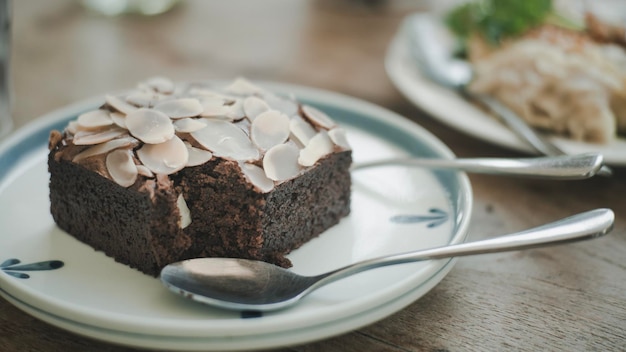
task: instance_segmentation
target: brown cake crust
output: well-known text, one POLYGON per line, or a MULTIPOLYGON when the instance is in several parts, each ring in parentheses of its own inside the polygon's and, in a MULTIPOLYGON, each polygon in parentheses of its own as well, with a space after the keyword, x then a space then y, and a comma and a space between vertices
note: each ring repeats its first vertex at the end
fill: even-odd
POLYGON ((202 166, 183 169, 175 178, 180 186, 192 215, 192 224, 184 231, 191 236, 193 244, 187 252, 187 257, 238 257, 262 260, 286 267, 292 264, 284 256, 337 223, 350 212, 350 177, 351 151, 346 151, 330 155, 320 161, 319 165, 300 176, 277 186, 271 193, 260 193, 240 175, 236 161, 210 162, 202 166))
POLYGON ((168 181, 143 180, 130 188, 121 187, 112 181, 82 166, 63 160, 55 160, 53 151, 49 155, 50 189, 51 213, 58 226, 76 238, 120 262, 156 277, 163 266, 179 259, 191 243, 190 238, 178 226, 180 214, 176 204, 176 194, 168 181))
MULTIPOLYGON (((235 257, 262 260, 285 267, 292 265, 285 255, 337 223, 350 212, 350 177, 351 151, 334 153, 319 161, 317 165, 302 175, 279 185, 270 193, 260 193, 243 177, 236 162, 217 158, 200 166, 186 168, 170 176, 159 175, 156 180, 141 178, 131 187, 125 188, 83 166, 55 157, 64 148, 60 144, 51 150, 49 158, 51 214, 59 227, 78 239, 120 262, 153 276, 158 276, 160 269, 169 263, 195 257, 235 257), (193 221, 184 229, 180 229, 180 212, 175 202, 182 191, 193 221)), ((83 164, 92 166, 99 161, 94 158, 83 164)))

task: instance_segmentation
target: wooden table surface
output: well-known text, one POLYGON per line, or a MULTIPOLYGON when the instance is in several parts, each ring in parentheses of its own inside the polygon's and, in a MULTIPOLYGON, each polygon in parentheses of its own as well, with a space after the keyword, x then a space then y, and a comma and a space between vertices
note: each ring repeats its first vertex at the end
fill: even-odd
MULTIPOLYGON (((237 76, 298 84, 340 92, 382 105, 418 123, 443 140, 458 156, 515 156, 519 154, 471 138, 442 125, 409 103, 393 86, 384 72, 383 59, 389 42, 405 15, 425 7, 418 1, 288 1, 185 1, 168 13, 154 17, 126 16, 109 18, 87 13, 77 0, 14 1, 13 51, 14 117, 18 127, 47 112, 83 98, 134 85, 138 81, 160 73, 175 79, 230 78, 237 76)), ((282 347, 279 351, 499 351, 507 350, 600 351, 626 351, 626 169, 617 169, 614 177, 580 181, 562 182, 470 175, 475 198, 469 239, 478 239, 528 228, 598 207, 612 208, 618 216, 613 233, 602 239, 572 245, 460 259, 446 278, 426 295, 399 312, 359 330, 304 345, 282 347)), ((71 351, 118 352, 135 350, 75 335, 39 321, 0 299, 0 351, 71 351)))

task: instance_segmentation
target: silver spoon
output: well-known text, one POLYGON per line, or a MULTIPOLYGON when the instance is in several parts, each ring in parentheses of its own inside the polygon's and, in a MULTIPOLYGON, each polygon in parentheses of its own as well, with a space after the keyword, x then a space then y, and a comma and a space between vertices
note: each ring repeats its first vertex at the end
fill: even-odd
MULTIPOLYGON (((488 95, 474 93, 466 89, 467 84, 471 81, 473 73, 471 66, 467 61, 454 58, 452 54, 453 46, 449 36, 438 19, 428 14, 417 14, 410 17, 406 24, 405 30, 411 41, 411 47, 413 56, 421 67, 421 71, 434 81, 449 88, 456 90, 469 99, 480 102, 488 108, 515 133, 541 154, 554 156, 567 154, 530 126, 521 118, 506 106, 488 95)), ((604 165, 597 174, 604 176, 612 176, 612 170, 604 165)))
POLYGON ((363 261, 326 273, 314 276, 301 276, 280 267, 260 261, 228 258, 206 258, 192 259, 167 265, 161 272, 160 278, 164 285, 174 292, 192 300, 227 309, 268 311, 285 308, 295 304, 311 292, 334 281, 368 270, 386 266, 420 261, 533 248, 541 246, 567 243, 594 238, 605 235, 613 228, 614 214, 610 209, 596 209, 535 228, 505 236, 484 240, 392 255, 363 261))
POLYGON ((353 165, 352 170, 355 171, 373 167, 397 165, 441 169, 450 169, 463 170, 469 172, 503 175, 511 175, 550 179, 572 180, 588 178, 596 174, 602 165, 603 158, 601 154, 592 153, 587 154, 515 159, 511 158, 460 158, 456 159, 414 158, 396 158, 357 163, 353 165))

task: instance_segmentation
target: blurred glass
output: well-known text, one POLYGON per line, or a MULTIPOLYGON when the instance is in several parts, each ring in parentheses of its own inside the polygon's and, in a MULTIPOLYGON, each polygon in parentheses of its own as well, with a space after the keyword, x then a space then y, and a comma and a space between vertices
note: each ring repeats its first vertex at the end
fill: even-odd
POLYGON ((82 0, 83 5, 91 11, 107 16, 116 16, 126 14, 136 14, 148 16, 157 15, 165 12, 171 9, 179 0, 82 0))
POLYGON ((11 5, 10 0, 0 0, 0 138, 4 137, 11 131, 13 124, 11 114, 11 92, 10 69, 11 25, 11 5))

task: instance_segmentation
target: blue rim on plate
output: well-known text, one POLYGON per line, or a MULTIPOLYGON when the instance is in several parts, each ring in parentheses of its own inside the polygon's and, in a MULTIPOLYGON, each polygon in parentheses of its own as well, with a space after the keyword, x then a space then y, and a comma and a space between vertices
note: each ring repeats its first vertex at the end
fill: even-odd
MULTIPOLYGON (((0 294, 20 308, 52 324, 83 335, 138 347, 185 349, 226 349, 265 348, 310 341, 343 333, 371 323, 404 307, 427 292, 443 278, 455 261, 444 260, 382 268, 350 278, 316 291, 297 307, 264 315, 227 312, 185 301, 169 293, 154 279, 117 263, 74 239, 57 228, 48 213, 46 160, 48 132, 52 129, 59 129, 78 114, 100 105, 103 99, 99 97, 75 104, 42 117, 16 132, 0 145, 0 206, 22 201, 31 201, 33 209, 28 215, 19 207, 0 217, 0 263, 7 263, 0 271, 0 294), (6 273, 24 271, 11 258, 28 264, 49 261, 62 261, 65 265, 55 270, 28 272, 28 279, 6 273), (26 217, 36 217, 37 225, 26 223, 26 217)), ((303 273, 321 271, 356 260, 402 251, 465 241, 471 212, 472 192, 465 173, 449 171, 392 168, 364 172, 354 176, 353 214, 337 226, 290 255, 295 271, 303 273), (391 198, 386 192, 398 192, 391 198)), ((283 84, 260 83, 276 92, 293 93, 302 101, 323 109, 346 127, 353 142, 355 161, 387 156, 410 155, 451 158, 453 154, 445 145, 419 126, 392 112, 364 101, 325 91, 283 84)))

